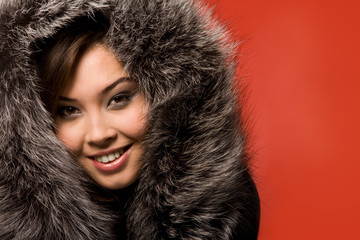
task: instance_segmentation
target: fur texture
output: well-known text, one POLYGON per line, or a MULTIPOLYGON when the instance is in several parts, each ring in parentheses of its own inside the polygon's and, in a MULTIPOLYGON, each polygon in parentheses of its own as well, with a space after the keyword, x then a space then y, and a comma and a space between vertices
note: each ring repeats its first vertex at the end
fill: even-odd
POLYGON ((0 239, 115 239, 112 233, 114 214, 95 203, 89 196, 86 185, 88 178, 55 136, 50 116, 44 108, 39 96, 40 86, 35 64, 31 59, 34 44, 41 39, 48 38, 80 16, 96 17, 95 13, 100 12, 110 20, 110 28, 106 37, 107 45, 124 64, 125 68, 138 83, 150 106, 148 126, 144 144, 146 151, 142 159, 143 166, 138 180, 126 206, 126 230, 128 239, 256 239, 259 221, 259 201, 256 188, 249 174, 246 161, 244 133, 239 120, 233 86, 234 60, 231 55, 232 48, 225 32, 200 5, 189 0, 39 0, 1 2, 0 7, 0 228, 0 239))

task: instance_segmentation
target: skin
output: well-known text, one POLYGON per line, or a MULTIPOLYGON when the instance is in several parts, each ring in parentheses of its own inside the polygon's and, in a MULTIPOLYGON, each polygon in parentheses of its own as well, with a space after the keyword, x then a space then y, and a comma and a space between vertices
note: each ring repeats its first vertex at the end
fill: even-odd
POLYGON ((138 178, 140 166, 140 158, 144 151, 142 141, 145 131, 147 111, 146 103, 143 96, 138 90, 136 83, 130 80, 122 65, 115 57, 111 51, 102 45, 96 44, 85 52, 78 64, 73 78, 60 93, 60 97, 57 107, 55 121, 57 128, 57 136, 76 157, 77 161, 98 184, 108 189, 119 189, 129 186, 138 178), (130 153, 121 167, 113 171, 102 171, 95 166, 93 156, 131 145, 130 153))

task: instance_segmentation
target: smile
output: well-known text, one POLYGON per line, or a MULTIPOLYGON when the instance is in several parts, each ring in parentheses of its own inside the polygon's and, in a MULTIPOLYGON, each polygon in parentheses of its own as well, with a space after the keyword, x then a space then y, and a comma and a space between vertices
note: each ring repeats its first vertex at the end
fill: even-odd
POLYGON ((116 160, 126 152, 131 146, 132 145, 129 145, 117 150, 110 153, 103 154, 99 154, 89 157, 94 160, 95 160, 100 163, 110 163, 116 160))
POLYGON ((107 155, 95 156, 94 159, 99 162, 104 163, 112 162, 113 161, 121 156, 124 152, 124 150, 121 150, 114 152, 107 155))

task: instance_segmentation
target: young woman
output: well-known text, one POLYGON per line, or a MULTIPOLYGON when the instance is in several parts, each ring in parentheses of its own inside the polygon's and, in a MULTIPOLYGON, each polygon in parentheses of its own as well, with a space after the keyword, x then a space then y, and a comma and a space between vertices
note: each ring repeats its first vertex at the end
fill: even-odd
POLYGON ((234 93, 233 76, 234 65, 229 42, 225 34, 198 3, 187 0, 60 1, 54 0, 30 0, 2 3, 0 10, 0 32, 2 41, 0 45, 1 106, 0 147, 0 239, 256 239, 259 221, 259 201, 256 189, 249 173, 245 150, 245 140, 234 93))

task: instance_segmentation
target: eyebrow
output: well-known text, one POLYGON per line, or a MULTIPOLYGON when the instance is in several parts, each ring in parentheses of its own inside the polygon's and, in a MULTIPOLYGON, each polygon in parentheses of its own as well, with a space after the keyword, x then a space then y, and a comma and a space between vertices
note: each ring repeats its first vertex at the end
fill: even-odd
POLYGON ((123 77, 121 78, 120 78, 108 86, 102 90, 102 94, 104 94, 110 91, 114 88, 120 83, 125 81, 129 81, 130 79, 130 77, 123 77))
MULTIPOLYGON (((119 84, 122 82, 127 81, 131 80, 130 79, 130 77, 124 77, 120 78, 108 86, 104 88, 101 92, 103 94, 105 94, 113 89, 119 84)), ((59 100, 71 102, 75 102, 77 100, 75 99, 63 96, 59 96, 59 100)))
POLYGON ((74 99, 62 96, 59 96, 59 100, 71 102, 75 102, 77 100, 74 99))

